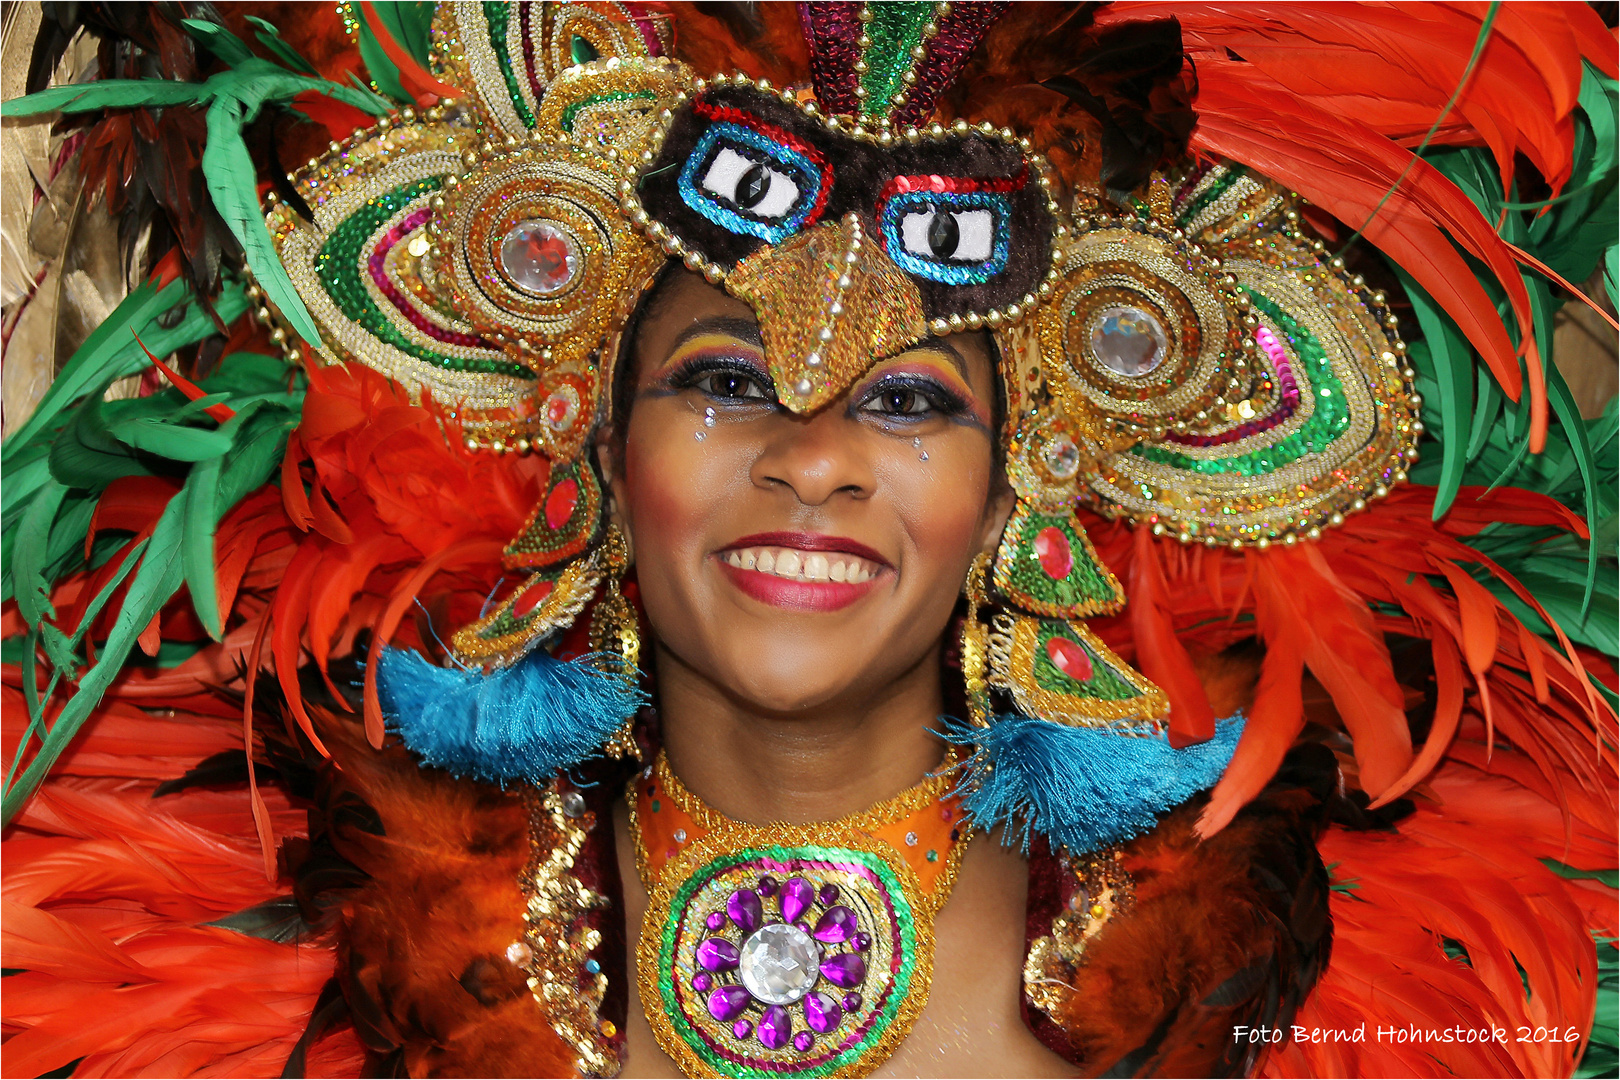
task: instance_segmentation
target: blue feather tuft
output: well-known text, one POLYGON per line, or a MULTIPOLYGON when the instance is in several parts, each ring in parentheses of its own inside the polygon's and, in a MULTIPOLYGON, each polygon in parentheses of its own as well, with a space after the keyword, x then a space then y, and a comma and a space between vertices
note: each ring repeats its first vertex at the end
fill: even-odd
POLYGON ((1177 750, 1161 735, 1131 735, 1109 730, 1067 726, 1018 714, 1006 714, 982 729, 952 717, 943 718, 945 739, 973 749, 959 793, 975 826, 986 829, 1006 824, 1002 841, 1010 845, 1016 836, 1026 854, 1035 832, 1078 855, 1122 841, 1154 828, 1158 815, 1215 783, 1230 761, 1244 722, 1241 714, 1219 722, 1212 740, 1177 750))
POLYGON ((438 668, 412 650, 384 649, 379 661, 378 689, 385 716, 422 763, 442 768, 457 776, 502 783, 518 778, 539 784, 596 755, 620 725, 647 701, 647 694, 623 677, 623 658, 610 653, 594 653, 564 663, 538 648, 512 667, 486 674, 477 669, 438 668))

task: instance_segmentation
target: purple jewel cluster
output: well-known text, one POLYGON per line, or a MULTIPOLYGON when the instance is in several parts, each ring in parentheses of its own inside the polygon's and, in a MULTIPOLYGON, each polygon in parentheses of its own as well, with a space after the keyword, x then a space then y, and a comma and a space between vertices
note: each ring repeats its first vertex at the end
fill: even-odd
POLYGON ((737 1040, 755 1038, 768 1050, 780 1050, 790 1045, 803 1054, 814 1048, 816 1036, 835 1032, 846 1013, 858 1011, 864 1001, 858 991, 867 977, 864 954, 873 944, 870 935, 860 929, 858 917, 850 907, 839 903, 839 886, 828 882, 818 888, 797 875, 782 883, 767 874, 752 888, 738 889, 728 898, 725 909, 710 912, 703 923, 713 935, 697 946, 696 961, 701 970, 692 979, 692 989, 706 996, 707 1011, 717 1021, 729 1024, 737 1040), (785 1004, 757 997, 743 981, 744 953, 764 934, 784 925, 796 928, 815 951, 816 967, 812 985, 833 990, 810 989, 785 1004), (796 1031, 788 1005, 802 1004, 804 1027, 796 1031), (732 926, 742 937, 741 948, 723 935, 732 926), (847 945, 847 952, 830 952, 831 946, 847 945), (813 925, 810 920, 818 905, 822 911, 813 925), (777 914, 767 914, 768 900, 777 914))

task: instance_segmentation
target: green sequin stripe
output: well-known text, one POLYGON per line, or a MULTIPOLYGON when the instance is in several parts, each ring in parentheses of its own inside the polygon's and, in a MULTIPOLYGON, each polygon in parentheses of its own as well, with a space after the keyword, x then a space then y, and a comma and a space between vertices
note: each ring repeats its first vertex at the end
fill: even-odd
POLYGON ((593 95, 566 107, 561 115, 561 126, 566 133, 572 134, 576 116, 581 110, 597 105, 615 101, 644 100, 653 102, 657 100, 655 95, 648 91, 620 91, 593 95))
POLYGON ((432 176, 376 196, 336 226, 313 261, 317 277, 343 314, 377 338, 411 356, 445 370, 499 375, 532 380, 535 374, 522 366, 498 360, 460 358, 436 353, 407 338, 377 306, 364 286, 361 269, 365 248, 386 221, 417 200, 441 189, 441 180, 432 176))
POLYGON ((1034 661, 1036 685, 1048 691, 1079 697, 1110 701, 1127 700, 1140 696, 1140 691, 1119 676, 1109 664, 1084 642, 1063 633, 1062 624, 1041 620, 1037 635, 1034 661), (1081 682, 1065 674, 1052 663, 1046 649, 1047 644, 1053 637, 1061 637, 1081 647, 1092 662, 1093 674, 1091 679, 1081 682))
POLYGON ((1300 364, 1308 373, 1300 392, 1314 394, 1314 413, 1294 432, 1267 448, 1228 458, 1198 460, 1162 447, 1140 444, 1131 451, 1147 460, 1203 475, 1266 475, 1311 454, 1324 452, 1350 425, 1348 402, 1327 353, 1318 339, 1273 301, 1254 290, 1247 292, 1254 307, 1265 313, 1288 340, 1300 364))
POLYGON ((861 56, 869 68, 860 78, 867 95, 862 111, 865 115, 888 116, 895 108, 890 98, 904 90, 903 75, 914 66, 910 51, 923 42, 922 27, 934 18, 934 3, 872 3, 867 5, 873 16, 865 26, 865 33, 873 42, 861 56))
POLYGON ((1020 522, 1016 553, 1006 571, 1008 581, 1011 586, 1043 602, 1066 608, 1094 605, 1112 606, 1121 599, 1110 579, 1106 577, 1091 555, 1088 546, 1066 517, 1047 515, 1032 512, 1020 522), (1042 568, 1034 546, 1037 535, 1047 527, 1055 527, 1062 533, 1068 543, 1073 566, 1068 576, 1061 580, 1053 580, 1042 568))
POLYGON ((769 1076, 823 1078, 854 1062, 889 1028, 910 988, 915 965, 916 933, 914 917, 900 885, 891 868, 878 856, 850 849, 815 846, 747 848, 715 860, 687 878, 671 901, 672 918, 664 926, 660 940, 659 985, 663 1005, 680 1037, 721 1076, 746 1077, 761 1075, 712 1051, 684 1015, 675 997, 673 980, 675 941, 680 913, 686 911, 695 892, 717 872, 716 865, 725 869, 753 859, 768 858, 785 863, 794 860, 829 862, 857 862, 875 872, 887 891, 901 937, 901 964, 881 1012, 860 1042, 811 1069, 770 1069, 769 1076))
POLYGON ((512 105, 518 116, 528 128, 536 127, 536 120, 521 92, 517 76, 513 69, 508 52, 506 39, 512 4, 495 0, 486 0, 483 7, 488 27, 490 43, 498 61, 512 105))
POLYGON ((1247 170, 1239 166, 1229 164, 1225 173, 1210 184, 1205 191, 1193 198, 1177 217, 1177 223, 1184 227, 1193 220, 1206 208, 1222 196, 1239 180, 1247 175, 1247 170))

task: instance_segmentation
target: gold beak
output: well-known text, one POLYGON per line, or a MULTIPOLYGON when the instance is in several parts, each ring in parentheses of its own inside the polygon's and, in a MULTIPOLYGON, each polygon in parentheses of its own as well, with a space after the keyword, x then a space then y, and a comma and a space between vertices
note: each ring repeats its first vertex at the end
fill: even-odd
POLYGON ((753 306, 761 328, 767 358, 783 404, 796 413, 811 413, 841 394, 878 359, 897 354, 928 335, 921 295, 915 283, 889 259, 880 242, 865 234, 857 215, 851 212, 842 221, 823 223, 776 246, 765 248, 739 263, 726 277, 726 290, 753 306))

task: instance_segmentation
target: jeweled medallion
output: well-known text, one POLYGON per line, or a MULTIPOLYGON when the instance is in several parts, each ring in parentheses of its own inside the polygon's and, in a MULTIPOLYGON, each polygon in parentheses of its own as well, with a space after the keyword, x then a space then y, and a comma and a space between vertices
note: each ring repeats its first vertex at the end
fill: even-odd
POLYGON ((962 829, 956 804, 941 800, 943 777, 933 777, 885 806, 838 822, 805 826, 751 826, 722 819, 681 789, 661 758, 654 775, 638 783, 635 814, 638 856, 651 896, 637 953, 644 1008, 659 1043, 689 1076, 863 1077, 883 1062, 906 1037, 927 999, 932 971, 934 914, 948 895, 960 862, 962 829), (921 876, 899 844, 918 849, 921 876))

